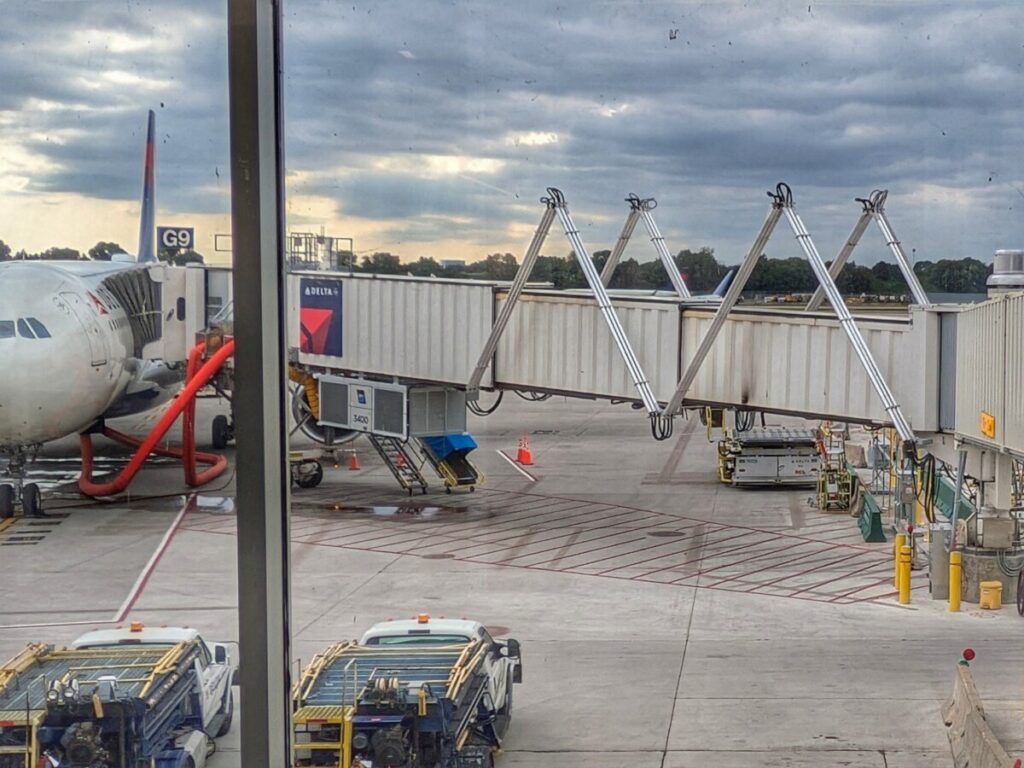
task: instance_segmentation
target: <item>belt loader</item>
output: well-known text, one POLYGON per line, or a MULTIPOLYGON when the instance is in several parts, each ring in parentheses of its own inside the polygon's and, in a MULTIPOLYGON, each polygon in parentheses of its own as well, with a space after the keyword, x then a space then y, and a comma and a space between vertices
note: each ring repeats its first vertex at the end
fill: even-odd
POLYGON ((417 620, 376 625, 359 642, 340 642, 320 653, 307 666, 293 693, 294 767, 317 766, 343 768, 490 768, 511 719, 512 684, 521 680, 519 644, 515 641, 497 642, 477 622, 434 620, 422 614, 417 620))
POLYGON ((130 630, 102 630, 86 634, 66 649, 40 643, 28 645, 20 654, 0 668, 0 768, 203 768, 214 737, 226 734, 233 715, 232 682, 235 668, 225 645, 207 646, 195 630, 182 628, 145 629, 134 623, 130 630))

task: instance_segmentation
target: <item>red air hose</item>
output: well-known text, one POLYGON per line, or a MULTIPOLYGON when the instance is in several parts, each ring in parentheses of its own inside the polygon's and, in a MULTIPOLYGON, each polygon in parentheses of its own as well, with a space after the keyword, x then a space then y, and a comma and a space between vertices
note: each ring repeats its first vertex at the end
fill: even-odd
POLYGON ((207 384, 234 351, 235 343, 231 338, 200 367, 200 362, 206 345, 200 344, 193 348, 189 356, 185 386, 145 439, 141 440, 104 427, 103 435, 138 449, 129 462, 113 480, 105 483, 97 483, 92 480, 93 460, 94 455, 91 434, 80 435, 82 470, 78 485, 81 492, 89 496, 106 496, 118 494, 125 490, 150 454, 180 458, 184 461, 186 482, 191 486, 202 485, 219 476, 227 466, 227 459, 223 456, 195 451, 195 398, 198 391, 207 384), (183 448, 162 448, 157 445, 183 411, 183 448), (212 466, 201 474, 196 471, 196 461, 212 466))

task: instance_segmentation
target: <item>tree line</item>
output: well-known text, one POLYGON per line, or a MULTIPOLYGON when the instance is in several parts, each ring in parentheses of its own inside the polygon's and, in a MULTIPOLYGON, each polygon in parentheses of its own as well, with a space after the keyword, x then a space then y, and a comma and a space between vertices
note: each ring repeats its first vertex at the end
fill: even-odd
MULTIPOLYGON (((128 252, 116 242, 100 241, 84 254, 76 249, 65 247, 53 247, 37 253, 31 253, 23 249, 13 252, 9 245, 0 239, 0 262, 11 260, 78 260, 110 261, 115 254, 128 252)), ((160 247, 157 253, 157 259, 180 266, 190 263, 204 263, 204 257, 192 249, 184 250, 160 247)))
MULTIPOLYGON (((430 256, 404 263, 400 256, 385 251, 362 257, 354 268, 358 272, 508 281, 514 279, 519 263, 512 253, 493 253, 478 261, 459 266, 445 266, 430 256)), ((916 262, 914 270, 926 292, 983 293, 991 267, 974 258, 916 262)), ((764 255, 757 264, 744 290, 753 293, 808 293, 815 290, 817 282, 809 263, 800 257, 777 259, 764 255)), ((881 261, 869 267, 850 262, 844 268, 836 281, 840 291, 847 295, 900 295, 909 292, 896 264, 881 261)), ((731 268, 718 262, 711 247, 697 250, 682 249, 672 258, 695 294, 712 291, 731 268)), ((660 259, 641 263, 631 258, 620 262, 612 278, 611 287, 623 289, 672 289, 660 259)), ((586 280, 574 254, 564 256, 539 256, 531 277, 533 281, 550 283, 557 289, 586 287, 586 280)), ((38 260, 60 259, 109 261, 114 254, 125 252, 118 243, 101 241, 83 254, 76 249, 55 247, 39 253, 15 252, 0 239, 0 261, 15 259, 38 260)), ((158 259, 174 264, 203 263, 203 255, 193 250, 179 251, 162 248, 158 252, 158 259)), ((599 272, 610 254, 608 249, 592 254, 599 272)), ((339 261, 346 265, 352 254, 341 251, 339 261)))
MULTIPOLYGON (((393 253, 380 252, 362 257, 355 269, 359 272, 495 280, 513 280, 519 265, 512 253, 494 253, 479 261, 459 266, 444 266, 433 258, 425 257, 406 263, 393 253)), ((926 291, 950 293, 986 293, 985 283, 992 267, 974 258, 916 262, 914 271, 926 291)), ((797 257, 777 259, 762 255, 745 287, 748 293, 813 293, 818 284, 810 265, 805 259, 797 257)), ((901 295, 909 292, 899 268, 894 264, 882 261, 868 267, 849 262, 836 280, 840 291, 847 295, 901 295)), ((702 248, 696 251, 683 249, 673 259, 694 293, 711 292, 732 267, 718 263, 712 248, 702 248)), ((620 262, 612 278, 611 287, 625 289, 672 289, 660 259, 641 263, 631 258, 620 262)), ((558 289, 586 287, 585 277, 574 255, 563 256, 539 256, 531 276, 532 281, 552 283, 558 289)), ((607 249, 592 254, 599 273, 611 253, 607 249)))

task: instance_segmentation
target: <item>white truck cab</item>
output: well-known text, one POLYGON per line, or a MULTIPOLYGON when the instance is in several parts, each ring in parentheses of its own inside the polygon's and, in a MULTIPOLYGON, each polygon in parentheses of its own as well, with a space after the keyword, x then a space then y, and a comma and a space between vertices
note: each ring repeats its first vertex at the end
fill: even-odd
POLYGON ((390 620, 373 625, 361 637, 360 646, 412 647, 427 645, 449 645, 481 640, 490 648, 485 661, 488 672, 491 695, 496 707, 507 715, 511 713, 512 684, 522 682, 522 662, 519 642, 513 639, 502 642, 495 640, 480 622, 461 619, 433 619, 427 614, 420 614, 411 620, 390 620))
POLYGON ((124 628, 94 630, 81 636, 71 643, 71 647, 77 649, 104 648, 132 645, 162 646, 170 648, 180 643, 197 644, 200 649, 195 661, 195 667, 199 698, 202 705, 202 719, 205 732, 216 737, 223 736, 230 730, 234 708, 232 688, 237 672, 237 660, 233 658, 229 645, 224 643, 206 643, 195 628, 181 627, 146 627, 137 621, 124 628))

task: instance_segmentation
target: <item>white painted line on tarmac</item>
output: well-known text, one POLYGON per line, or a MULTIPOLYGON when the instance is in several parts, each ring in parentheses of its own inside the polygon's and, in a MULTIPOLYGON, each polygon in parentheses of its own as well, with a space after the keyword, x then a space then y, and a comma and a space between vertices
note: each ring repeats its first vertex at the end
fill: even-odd
POLYGON ((73 626, 91 626, 121 623, 137 601, 168 547, 187 513, 194 503, 193 497, 190 497, 173 521, 165 533, 153 554, 137 578, 131 590, 113 617, 105 620, 99 619, 84 621, 69 621, 0 625, 0 630, 21 629, 73 626))
POLYGON ((532 482, 537 482, 537 478, 522 468, 519 464, 500 449, 496 449, 496 452, 510 464, 520 473, 532 482))
POLYGON ((130 592, 115 615, 113 622, 123 621, 125 616, 132 608, 144 589, 149 579, 172 540, 185 516, 194 503, 194 497, 190 497, 165 533, 157 548, 138 577, 130 592))

